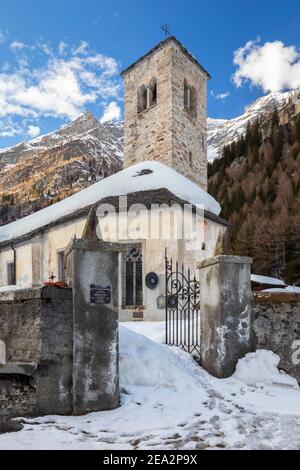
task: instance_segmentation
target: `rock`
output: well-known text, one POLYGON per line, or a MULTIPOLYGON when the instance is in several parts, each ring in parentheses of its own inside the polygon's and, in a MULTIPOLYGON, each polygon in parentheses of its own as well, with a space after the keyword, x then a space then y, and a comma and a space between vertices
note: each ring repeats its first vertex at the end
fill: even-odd
POLYGON ((23 429, 23 425, 19 421, 11 420, 7 418, 1 418, 0 416, 0 434, 5 433, 11 432, 15 432, 19 431, 23 429))

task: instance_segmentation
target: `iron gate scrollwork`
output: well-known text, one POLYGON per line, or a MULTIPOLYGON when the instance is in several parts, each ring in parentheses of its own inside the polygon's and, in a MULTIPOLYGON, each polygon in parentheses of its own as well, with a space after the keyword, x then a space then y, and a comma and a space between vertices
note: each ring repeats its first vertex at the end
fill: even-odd
POLYGON ((166 344, 179 347, 191 354, 197 361, 200 361, 200 282, 193 276, 191 276, 190 269, 185 270, 184 265, 179 266, 177 261, 175 264, 172 259, 168 259, 166 253, 165 258, 166 303, 166 344))

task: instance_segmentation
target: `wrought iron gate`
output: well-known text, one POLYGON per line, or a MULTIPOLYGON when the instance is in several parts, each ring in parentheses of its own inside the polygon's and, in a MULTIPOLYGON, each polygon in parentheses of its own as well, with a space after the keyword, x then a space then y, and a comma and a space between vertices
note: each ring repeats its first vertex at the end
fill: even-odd
POLYGON ((168 259, 166 254, 165 259, 166 304, 166 344, 179 347, 190 353, 196 360, 200 361, 200 282, 193 276, 191 277, 190 268, 186 272, 183 264, 180 268, 177 261, 175 264, 172 259, 168 259))

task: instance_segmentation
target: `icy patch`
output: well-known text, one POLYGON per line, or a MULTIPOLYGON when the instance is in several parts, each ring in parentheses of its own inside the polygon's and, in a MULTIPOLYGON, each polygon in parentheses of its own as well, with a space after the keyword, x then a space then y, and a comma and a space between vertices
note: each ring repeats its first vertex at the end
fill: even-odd
POLYGON ((253 353, 249 353, 243 358, 238 361, 235 372, 232 377, 250 386, 273 385, 281 386, 291 388, 300 389, 296 379, 283 372, 278 370, 278 365, 280 361, 279 356, 268 350, 258 350, 253 353))

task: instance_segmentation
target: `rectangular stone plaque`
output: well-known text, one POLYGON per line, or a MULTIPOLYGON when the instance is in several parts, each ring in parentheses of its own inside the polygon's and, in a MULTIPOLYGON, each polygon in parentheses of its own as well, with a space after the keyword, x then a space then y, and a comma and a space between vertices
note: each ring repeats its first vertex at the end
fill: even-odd
POLYGON ((90 284, 90 303, 93 304, 107 304, 111 303, 111 286, 106 286, 90 284))

